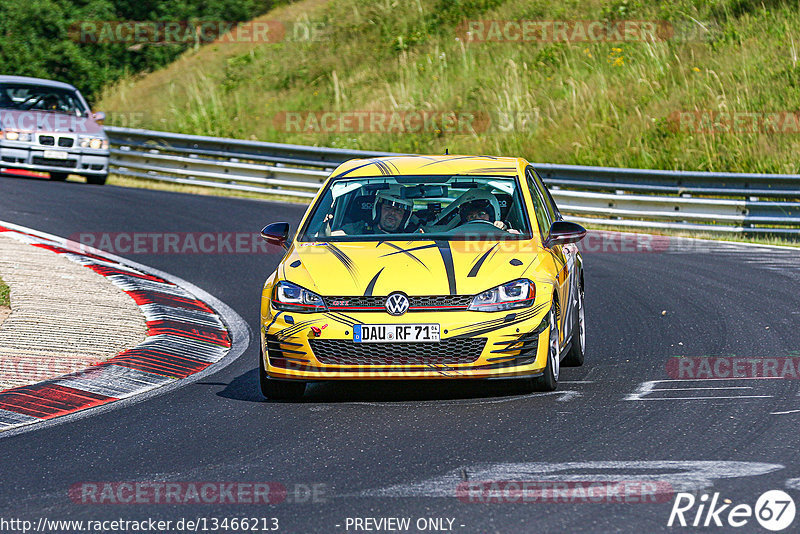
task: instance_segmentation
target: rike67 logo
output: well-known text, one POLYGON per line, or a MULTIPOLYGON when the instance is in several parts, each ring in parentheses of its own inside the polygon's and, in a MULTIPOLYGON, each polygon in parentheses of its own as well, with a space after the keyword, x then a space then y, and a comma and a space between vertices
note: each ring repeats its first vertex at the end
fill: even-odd
POLYGON ((758 523, 764 528, 771 531, 781 531, 789 527, 793 523, 796 513, 795 503, 791 496, 781 490, 773 490, 763 493, 757 500, 754 507, 747 504, 734 504, 730 499, 721 499, 718 492, 711 496, 704 494, 698 498, 690 493, 678 493, 669 517, 668 526, 699 527, 723 526, 736 528, 746 526, 754 516, 758 523))

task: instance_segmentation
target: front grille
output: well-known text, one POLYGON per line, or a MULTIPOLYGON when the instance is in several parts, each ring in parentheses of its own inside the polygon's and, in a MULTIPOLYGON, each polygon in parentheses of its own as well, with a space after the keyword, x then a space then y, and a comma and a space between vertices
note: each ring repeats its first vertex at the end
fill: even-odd
POLYGON ((402 343, 357 343, 350 340, 332 339, 311 339, 310 344, 315 357, 321 363, 328 365, 372 365, 389 366, 434 364, 441 365, 470 364, 478 360, 486 343, 487 338, 457 338, 443 340, 438 343, 422 343, 418 342, 402 343))
POLYGON ((39 142, 41 145, 50 146, 54 146, 55 142, 55 138, 52 136, 39 136, 39 142))
POLYGON ((77 160, 71 159, 64 160, 56 159, 48 159, 38 156, 34 156, 32 159, 32 163, 38 165, 43 165, 55 167, 74 168, 77 166, 77 160))
POLYGON ((68 148, 73 146, 74 144, 74 139, 67 137, 59 137, 58 142, 59 147, 64 147, 68 148))
MULTIPOLYGON (((466 295, 444 295, 442 296, 409 296, 409 312, 418 311, 427 311, 466 310, 474 296, 466 295)), ((385 311, 386 296, 335 296, 331 297, 323 297, 330 310, 339 311, 385 311)))

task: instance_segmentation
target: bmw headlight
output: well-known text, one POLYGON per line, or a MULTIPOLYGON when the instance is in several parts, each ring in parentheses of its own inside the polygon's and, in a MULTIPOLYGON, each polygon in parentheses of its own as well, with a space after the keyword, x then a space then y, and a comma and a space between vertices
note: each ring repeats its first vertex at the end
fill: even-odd
POLYGON ((2 134, 2 131, 0 131, 0 139, 4 138, 11 141, 31 142, 31 134, 27 132, 5 131, 4 137, 2 134))
POLYGON ((274 288, 272 302, 273 307, 279 310, 305 313, 327 311, 327 308, 321 296, 293 283, 286 281, 280 281, 274 288))
POLYGON ((108 149, 108 141, 107 139, 91 137, 81 137, 79 144, 82 148, 101 149, 108 149))
POLYGON ((528 307, 532 305, 535 299, 535 284, 531 281, 527 279, 519 279, 496 287, 486 291, 474 297, 468 309, 474 311, 495 312, 528 307))

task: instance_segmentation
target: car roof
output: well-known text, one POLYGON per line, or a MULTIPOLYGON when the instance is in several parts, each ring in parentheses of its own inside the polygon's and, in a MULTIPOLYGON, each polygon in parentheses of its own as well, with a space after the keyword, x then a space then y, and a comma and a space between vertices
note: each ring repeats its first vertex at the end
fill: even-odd
POLYGON ((516 176, 524 166, 526 162, 522 158, 464 155, 439 155, 435 156, 421 155, 400 155, 366 159, 355 159, 344 163, 334 172, 333 177, 363 177, 381 175, 440 175, 449 174, 507 176, 516 176))
POLYGON ((0 75, 0 83, 8 83, 31 84, 40 85, 49 87, 73 90, 78 90, 73 86, 66 83, 52 80, 22 76, 0 75))

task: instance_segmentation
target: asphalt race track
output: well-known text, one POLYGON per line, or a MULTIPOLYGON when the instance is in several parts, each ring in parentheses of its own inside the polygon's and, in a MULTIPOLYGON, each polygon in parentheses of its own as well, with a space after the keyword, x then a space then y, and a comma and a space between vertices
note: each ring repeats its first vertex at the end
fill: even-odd
MULTIPOLYGON (((645 532, 666 530, 674 497, 655 503, 467 503, 454 497, 457 483, 469 480, 663 480, 679 491, 720 492, 721 498, 752 505, 765 490, 782 489, 799 498, 800 399, 797 380, 753 379, 671 381, 667 366, 672 356, 787 357, 800 350, 800 254, 773 249, 711 244, 702 247, 646 253, 585 252, 588 354, 583 368, 563 368, 558 394, 523 395, 508 383, 346 383, 314 385, 301 402, 268 402, 261 397, 257 380, 258 312, 261 285, 280 259, 278 254, 127 254, 131 259, 185 279, 220 299, 244 318, 250 326, 250 346, 239 359, 221 371, 182 388, 128 406, 22 434, 0 438, 0 510, 5 518, 98 519, 276 517, 282 532, 355 532, 349 517, 448 518, 454 532, 645 532), (67 493, 73 483, 114 481, 278 482, 290 490, 286 501, 276 505, 216 504, 151 505, 75 504, 67 493), (324 484, 324 496, 307 500, 299 489, 324 484)), ((80 232, 257 232, 266 223, 283 220, 296 224, 306 207, 264 202, 6 177, 0 179, 0 218, 64 237, 80 232)), ((763 531, 753 518, 742 531, 763 531)))

